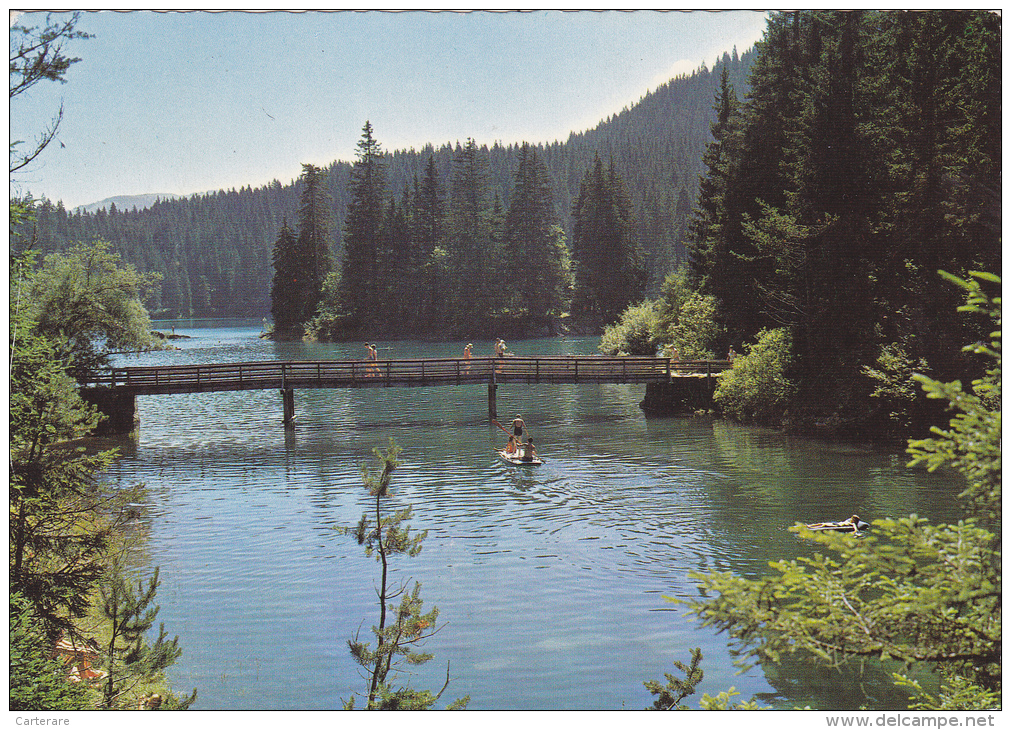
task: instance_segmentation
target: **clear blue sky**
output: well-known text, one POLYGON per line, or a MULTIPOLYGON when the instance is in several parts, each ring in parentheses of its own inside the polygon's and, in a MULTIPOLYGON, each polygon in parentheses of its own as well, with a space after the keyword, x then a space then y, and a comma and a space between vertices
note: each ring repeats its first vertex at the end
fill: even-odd
POLYGON ((12 182, 12 190, 63 202, 69 208, 117 195, 152 193, 184 194, 295 179, 305 161, 324 166, 335 160, 353 160, 362 125, 368 120, 386 151, 474 139, 480 144, 565 140, 570 132, 588 130, 672 77, 692 71, 736 47, 741 53, 761 38, 766 16, 756 11, 458 12, 158 13, 156 11, 84 13, 78 28, 95 36, 71 43, 67 51, 83 60, 71 67, 65 84, 44 83, 13 101, 10 110, 11 139, 33 139, 64 103, 64 118, 58 140, 12 182))

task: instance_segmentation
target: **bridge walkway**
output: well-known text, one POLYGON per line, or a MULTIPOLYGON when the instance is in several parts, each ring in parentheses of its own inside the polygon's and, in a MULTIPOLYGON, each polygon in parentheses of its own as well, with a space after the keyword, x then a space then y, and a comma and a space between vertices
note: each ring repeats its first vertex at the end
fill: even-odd
POLYGON ((489 417, 496 418, 495 391, 502 384, 657 383, 689 382, 684 379, 703 380, 705 390, 712 392, 714 376, 731 365, 727 360, 680 361, 669 358, 643 357, 574 356, 531 357, 511 356, 504 358, 429 358, 368 361, 359 360, 263 361, 116 368, 97 374, 82 386, 82 394, 120 424, 116 429, 121 431, 135 416, 135 396, 146 395, 266 389, 277 389, 283 394, 284 423, 290 424, 294 417, 294 390, 327 388, 420 387, 488 384, 489 417))

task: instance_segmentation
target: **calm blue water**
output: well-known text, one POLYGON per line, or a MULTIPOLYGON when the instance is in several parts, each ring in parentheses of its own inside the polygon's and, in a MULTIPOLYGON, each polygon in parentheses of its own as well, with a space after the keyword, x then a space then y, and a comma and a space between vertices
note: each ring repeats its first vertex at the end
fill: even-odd
MULTIPOLYGON (((488 421, 486 387, 296 391, 297 429, 283 429, 281 397, 273 391, 139 397, 140 429, 134 438, 116 440, 123 453, 109 476, 119 484, 146 484, 144 560, 161 567, 160 618, 185 651, 169 675, 177 690, 198 688, 200 709, 333 709, 366 686, 349 656, 346 640, 378 622, 375 588, 380 566, 334 527, 354 525, 368 505, 360 470, 392 436, 403 449, 403 467, 394 475, 392 507, 414 506, 413 527, 429 531, 420 557, 395 562, 395 581, 421 581, 426 607, 438 605, 442 630, 424 647, 436 657, 399 683, 439 690, 449 662, 452 681, 439 705, 469 693, 472 709, 641 709, 653 702, 642 682, 661 678, 695 646, 703 647, 705 679, 698 691, 713 694, 732 686, 773 706, 823 708, 904 707, 903 696, 873 674, 853 678, 784 664, 737 675, 723 637, 689 622, 684 611, 663 598, 696 596, 690 570, 730 570, 750 576, 766 570, 768 561, 809 550, 786 528, 797 521, 918 514, 948 520, 959 485, 944 477, 906 470, 904 454, 807 442, 707 418, 645 418, 638 406, 645 386, 598 385, 548 386, 503 385, 497 390, 500 421, 522 413, 547 463, 537 469, 509 467, 493 454, 506 436, 488 421)), ((122 364, 187 363, 271 359, 365 358, 364 344, 275 343, 258 339, 259 324, 222 321, 176 321, 177 350, 151 353, 122 364)), ((557 338, 508 343, 519 355, 595 353, 596 338, 557 338)), ((465 343, 379 342, 379 357, 460 356, 465 343)), ((491 340, 473 340, 475 357, 492 354, 491 340)))

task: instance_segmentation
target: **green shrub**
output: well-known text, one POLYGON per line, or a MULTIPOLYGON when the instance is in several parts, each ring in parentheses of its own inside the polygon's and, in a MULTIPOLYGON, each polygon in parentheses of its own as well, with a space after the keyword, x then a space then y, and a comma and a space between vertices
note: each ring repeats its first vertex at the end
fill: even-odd
POLYGON ((654 355, 659 342, 660 322, 658 303, 647 299, 639 304, 629 306, 623 313, 618 323, 606 327, 598 348, 603 353, 609 355, 654 355))
POLYGON ((676 319, 669 328, 670 337, 682 360, 713 359, 712 345, 720 333, 720 328, 716 321, 717 302, 714 296, 692 292, 681 305, 676 319))
POLYGON ((10 595, 9 615, 10 625, 9 681, 10 685, 9 709, 24 711, 60 711, 89 709, 92 705, 86 686, 69 682, 67 678, 69 668, 63 661, 52 656, 52 644, 42 632, 38 618, 33 613, 30 604, 18 592, 10 595))
POLYGON ((789 398, 795 387, 784 375, 791 360, 792 338, 786 328, 760 330, 755 345, 745 344, 746 353, 737 357, 731 369, 724 372, 714 393, 714 400, 724 415, 740 421, 767 424, 773 424, 781 420, 789 398))

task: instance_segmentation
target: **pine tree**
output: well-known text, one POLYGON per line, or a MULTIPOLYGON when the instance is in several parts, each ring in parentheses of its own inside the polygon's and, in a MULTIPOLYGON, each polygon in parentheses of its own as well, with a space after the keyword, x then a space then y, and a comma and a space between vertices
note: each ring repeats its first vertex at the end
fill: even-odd
POLYGON ((699 208, 693 226, 693 269, 702 290, 719 298, 721 319, 734 343, 753 338, 761 328, 788 327, 793 341, 792 377, 799 384, 790 411, 797 424, 832 421, 837 432, 856 433, 871 421, 893 417, 884 403, 873 406, 876 383, 861 373, 883 373, 889 363, 925 362, 939 374, 959 372, 961 355, 942 346, 972 327, 952 317, 952 293, 936 291, 935 270, 965 271, 999 258, 999 228, 992 213, 997 143, 991 119, 999 107, 993 94, 973 80, 1000 66, 995 50, 1000 27, 987 14, 948 12, 903 13, 802 11, 772 15, 751 75, 749 99, 734 113, 724 78, 716 103, 717 121, 705 159, 709 174, 700 187, 699 208))
POLYGON ((451 295, 453 324, 479 322, 501 305, 501 294, 496 283, 501 275, 495 275, 499 258, 494 246, 489 207, 488 161, 486 151, 479 148, 473 138, 468 138, 465 146, 456 150, 453 162, 447 236, 447 250, 454 267, 455 279, 451 295))
POLYGON ((417 274, 419 263, 414 240, 414 228, 411 221, 413 206, 409 190, 405 185, 400 203, 391 198, 388 202, 380 237, 382 244, 379 254, 380 265, 377 270, 377 285, 379 292, 375 313, 376 326, 390 322, 396 322, 402 326, 411 327, 416 315, 418 287, 417 274))
POLYGON ((585 173, 573 210, 573 256, 575 260, 575 291, 573 308, 576 313, 590 316, 602 324, 614 321, 625 308, 642 295, 645 276, 640 248, 636 244, 633 233, 632 204, 623 181, 612 161, 606 173, 599 156, 595 156, 593 164, 585 173))
POLYGON ((509 262, 510 282, 514 289, 514 310, 527 312, 533 323, 541 323, 560 313, 566 302, 569 285, 569 265, 563 234, 559 226, 552 199, 551 188, 546 169, 533 147, 525 142, 520 149, 515 181, 505 220, 506 255, 509 262))
POLYGON ((325 182, 321 169, 311 164, 303 164, 301 203, 299 211, 298 234, 296 247, 299 269, 303 272, 297 288, 300 308, 296 325, 303 325, 316 314, 322 300, 323 284, 332 267, 331 254, 331 202, 325 188, 325 182))
MULTIPOLYGON (((450 682, 448 664, 446 682, 437 694, 405 687, 393 688, 391 681, 403 660, 412 665, 424 664, 432 658, 431 654, 420 651, 420 646, 436 632, 437 607, 424 614, 420 591, 421 585, 416 581, 409 593, 406 584, 396 587, 389 582, 390 560, 397 555, 418 556, 428 531, 412 534, 409 522, 412 513, 411 506, 384 516, 382 504, 391 497, 390 486, 394 470, 399 467, 400 447, 391 439, 385 454, 377 448, 372 451, 382 468, 378 474, 363 466, 362 472, 364 485, 375 503, 372 515, 364 513, 356 527, 342 531, 354 535, 359 545, 364 546, 367 557, 374 554, 381 565, 381 577, 378 590, 379 606, 379 625, 372 628, 376 641, 375 646, 356 637, 347 641, 354 662, 363 668, 368 687, 366 709, 429 709, 439 698, 450 682), (392 603, 399 597, 399 604, 392 603)), ((469 696, 454 702, 449 709, 463 709, 469 701, 469 696)), ((354 696, 344 703, 346 709, 354 708, 354 696)))
POLYGON ((422 263, 430 257, 441 240, 443 234, 444 214, 438 171, 435 162, 434 156, 430 154, 425 169, 425 173, 415 200, 417 222, 415 235, 419 251, 419 259, 418 263, 422 263))
MULTIPOLYGON (((145 636, 153 626, 160 607, 152 604, 159 585, 159 569, 156 568, 146 587, 139 580, 135 591, 115 567, 113 574, 100 587, 103 614, 111 623, 111 633, 103 653, 104 664, 107 676, 104 681, 103 706, 107 708, 127 707, 127 702, 135 699, 131 693, 145 682, 159 678, 164 670, 175 662, 182 653, 178 645, 178 636, 169 642, 162 623, 159 627, 158 637, 153 645, 148 645, 145 636)), ((171 694, 166 708, 187 709, 196 698, 196 689, 190 697, 180 699, 171 694)))
POLYGON ((273 249, 272 259, 274 274, 271 290, 271 309, 275 330, 279 332, 285 332, 297 330, 303 307, 299 295, 299 278, 305 275, 297 257, 298 251, 298 242, 295 234, 288 225, 285 219, 273 249))
POLYGON ((384 199, 386 191, 385 155, 378 141, 374 138, 372 125, 366 121, 358 145, 357 159, 351 171, 349 186, 351 198, 348 204, 344 230, 344 254, 342 276, 342 286, 353 328, 360 330, 367 329, 373 321, 378 321, 377 312, 379 293, 379 258, 382 245, 382 227, 384 216, 384 199))
POLYGON ((432 331, 446 323, 445 299, 452 295, 452 288, 445 284, 441 275, 445 273, 440 265, 441 256, 436 253, 445 254, 446 238, 446 207, 434 155, 429 154, 422 181, 415 180, 415 194, 413 198, 412 257, 410 264, 412 269, 411 286, 405 294, 414 303, 413 320, 418 331, 432 331))

